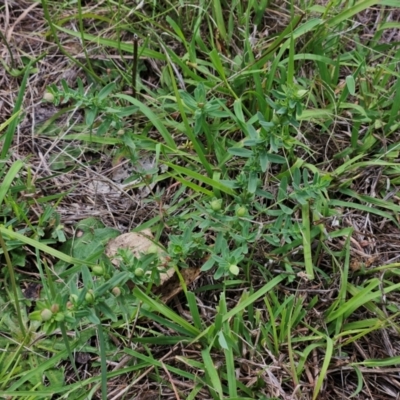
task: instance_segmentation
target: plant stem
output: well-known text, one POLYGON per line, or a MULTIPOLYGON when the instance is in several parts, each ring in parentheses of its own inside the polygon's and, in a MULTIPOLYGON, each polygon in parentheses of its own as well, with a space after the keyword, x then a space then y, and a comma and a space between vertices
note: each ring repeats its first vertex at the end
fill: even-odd
POLYGON ((132 76, 132 97, 136 99, 136 79, 137 75, 138 55, 138 37, 135 33, 133 40, 133 57, 132 76))

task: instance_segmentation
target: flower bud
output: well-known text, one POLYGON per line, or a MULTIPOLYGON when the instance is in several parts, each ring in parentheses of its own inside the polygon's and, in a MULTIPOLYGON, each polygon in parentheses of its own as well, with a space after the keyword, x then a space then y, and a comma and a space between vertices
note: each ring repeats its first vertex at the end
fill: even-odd
POLYGON ((57 313, 59 310, 59 305, 57 304, 53 304, 50 309, 52 313, 57 313))
POLYGON ((52 318, 53 314, 51 310, 49 309, 43 309, 40 314, 42 321, 48 321, 52 318))

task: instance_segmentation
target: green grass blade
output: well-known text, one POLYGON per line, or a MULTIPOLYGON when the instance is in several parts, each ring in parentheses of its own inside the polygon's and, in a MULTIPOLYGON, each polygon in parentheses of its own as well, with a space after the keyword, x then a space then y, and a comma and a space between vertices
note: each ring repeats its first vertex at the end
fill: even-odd
POLYGON ((349 314, 359 308, 372 299, 376 297, 376 294, 371 291, 378 286, 379 286, 380 282, 378 279, 372 279, 370 283, 366 287, 361 290, 353 297, 345 303, 340 306, 336 311, 331 312, 326 315, 325 320, 328 323, 334 320, 343 315, 345 316, 349 314))
POLYGON ((278 275, 258 290, 236 306, 231 310, 226 313, 223 318, 223 322, 227 321, 238 313, 242 311, 261 297, 265 295, 266 293, 270 291, 283 280, 286 278, 282 275, 278 275))
POLYGON ((361 391, 363 387, 363 382, 364 382, 362 373, 358 367, 359 366, 353 365, 354 370, 357 376, 357 386, 355 390, 350 396, 350 398, 352 398, 358 395, 361 391))
POLYGON ((212 3, 211 2, 214 16, 217 26, 217 28, 221 37, 224 41, 226 40, 227 36, 225 25, 224 15, 221 4, 220 0, 214 0, 212 3))
POLYGON ((327 337, 326 338, 326 351, 324 357, 324 361, 317 380, 314 390, 312 399, 315 400, 317 399, 325 378, 326 378, 327 371, 329 367, 333 353, 333 350, 334 344, 331 338, 327 337))
POLYGON ((22 104, 24 96, 26 92, 26 87, 28 80, 28 78, 31 72, 31 68, 39 59, 44 57, 45 53, 44 55, 35 60, 31 60, 25 69, 24 75, 19 88, 18 94, 12 114, 11 121, 8 125, 5 135, 4 141, 1 152, 0 159, 5 159, 11 145, 15 132, 19 119, 13 115, 19 115, 22 109, 22 104))
POLYGON ((314 270, 312 257, 311 242, 310 219, 310 207, 308 202, 302 205, 302 227, 303 247, 304 259, 306 272, 308 279, 313 280, 315 276, 314 274, 314 270))
POLYGON ((0 125, 0 132, 2 131, 8 126, 16 119, 17 119, 21 111, 22 110, 17 111, 19 112, 13 113, 13 115, 0 125))
MULTIPOLYGON (((119 49, 128 53, 133 53, 133 48, 132 44, 120 42, 116 40, 108 39, 101 37, 100 35, 96 36, 88 33, 83 34, 84 39, 92 42, 98 45, 109 47, 113 48, 118 50, 119 49)), ((138 46, 138 51, 143 57, 147 57, 165 61, 165 57, 160 53, 145 47, 138 46)), ((81 33, 56 25, 53 26, 60 31, 68 34, 79 39, 81 38, 81 33)))
POLYGON ((124 352, 127 354, 132 356, 137 359, 141 360, 147 363, 151 366, 155 366, 161 368, 165 365, 168 371, 172 372, 176 374, 193 382, 200 382, 204 384, 203 380, 193 374, 166 364, 163 364, 162 361, 158 360, 153 357, 147 356, 141 353, 131 349, 125 347, 124 352))
POLYGON ((227 375, 228 385, 229 397, 233 398, 237 397, 237 383, 235 369, 235 361, 232 347, 227 347, 229 348, 224 350, 226 366, 226 371, 227 375))
POLYGON ((196 296, 191 292, 187 291, 186 293, 186 297, 189 305, 190 313, 193 319, 193 322, 195 326, 198 330, 202 330, 203 328, 202 320, 200 315, 196 301, 196 296))
POLYGON ((0 207, 3 202, 5 197, 6 196, 13 181, 22 167, 24 166, 24 162, 20 160, 16 160, 12 165, 4 178, 4 179, 0 187, 0 207))
POLYGON ((211 357, 210 353, 208 349, 206 349, 201 352, 204 363, 204 365, 205 371, 208 376, 210 380, 211 385, 210 390, 215 391, 218 395, 220 400, 224 398, 222 386, 217 370, 211 357))
POLYGON ((183 328, 188 332, 194 336, 199 335, 200 331, 165 305, 158 302, 154 300, 144 293, 136 286, 133 290, 133 295, 144 303, 151 307, 151 309, 156 311, 163 315, 175 323, 183 328))
POLYGON ((192 170, 169 162, 164 163, 177 172, 184 175, 210 186, 213 188, 230 195, 235 195, 235 191, 219 182, 212 179, 192 170))
POLYGON ((174 140, 172 136, 167 129, 163 124, 160 119, 149 107, 144 104, 139 100, 134 98, 131 96, 124 94, 116 94, 115 97, 126 100, 139 108, 139 109, 148 119, 155 127, 159 132, 165 141, 168 146, 173 149, 177 147, 174 140))
MULTIPOLYGON (((88 262, 84 260, 80 260, 67 255, 40 242, 36 240, 27 237, 17 232, 10 231, 10 230, 0 226, 0 231, 3 236, 11 240, 18 240, 28 245, 38 249, 45 252, 50 255, 57 258, 70 264, 95 266, 96 264, 88 262)), ((72 269, 70 269, 68 273, 72 273, 72 269)), ((79 267, 76 268, 79 269, 79 267)))
POLYGON ((400 78, 397 78, 397 81, 395 85, 395 91, 394 89, 395 94, 393 100, 392 105, 389 116, 389 119, 385 127, 385 132, 387 135, 395 121, 395 120, 399 118, 400 104, 400 78))
POLYGON ((357 14, 363 11, 368 8, 372 7, 380 3, 382 1, 380 0, 365 0, 359 2, 353 6, 349 8, 347 8, 342 12, 334 17, 330 19, 326 22, 329 27, 334 27, 346 20, 348 20, 356 14, 357 14))

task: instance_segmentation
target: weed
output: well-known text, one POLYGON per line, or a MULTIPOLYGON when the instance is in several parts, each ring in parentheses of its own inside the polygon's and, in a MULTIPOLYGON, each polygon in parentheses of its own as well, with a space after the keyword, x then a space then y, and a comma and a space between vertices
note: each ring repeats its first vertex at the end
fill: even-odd
POLYGON ((0 394, 30 398, 144 398, 143 387, 149 388, 149 395, 215 399, 355 397, 365 390, 368 397, 393 396, 385 378, 399 362, 396 345, 398 337, 398 268, 395 238, 399 230, 397 195, 398 177, 399 47, 393 39, 398 29, 398 4, 392 1, 328 2, 300 1, 277 5, 269 1, 252 2, 198 1, 191 2, 115 3, 41 3, 48 32, 42 32, 80 73, 75 79, 52 73, 41 106, 63 107, 40 128, 33 126, 28 139, 21 142, 24 94, 50 55, 33 53, 28 61, 25 53, 32 43, 12 54, 13 44, 7 34, 1 34, 11 61, 2 63, 17 95, 0 130, 4 130, 0 169, 0 231, 3 290, 0 294, 1 319, 0 394), (139 255, 122 248, 112 260, 105 253, 107 242, 132 227, 136 231, 150 229, 165 255, 152 250, 139 255), (120 164, 132 164, 134 170, 119 189, 119 196, 91 192, 86 183, 110 174, 120 164), (183 291, 170 305, 155 294, 155 285, 172 292, 174 281, 183 291), (89 375, 80 367, 76 353, 90 353, 89 375), (22 288, 34 282, 42 285, 36 296, 25 297, 22 288), (33 137, 39 154, 29 149, 29 158, 18 156, 33 137), (174 276, 164 283, 162 274, 174 270, 174 276), (188 277, 192 271, 200 275, 196 284, 188 277), (121 213, 122 197, 132 200, 121 213), (146 156, 152 159, 150 168, 143 167, 146 156), (79 222, 72 224, 67 216, 73 214, 79 222), (48 141, 51 150, 42 151, 48 141))

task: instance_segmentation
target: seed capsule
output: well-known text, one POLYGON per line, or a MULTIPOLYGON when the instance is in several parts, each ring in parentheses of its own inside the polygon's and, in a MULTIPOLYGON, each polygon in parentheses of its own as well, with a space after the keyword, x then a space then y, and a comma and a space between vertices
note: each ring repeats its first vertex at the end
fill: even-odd
POLYGON ((94 303, 95 298, 94 294, 92 290, 91 290, 86 293, 85 298, 86 302, 90 303, 90 304, 94 303))
POLYGON ((244 217, 247 213, 247 208, 243 206, 239 206, 241 207, 237 208, 236 212, 236 216, 240 217, 244 217))
POLYGON ((144 270, 141 268, 137 268, 134 273, 136 277, 142 277, 144 274, 144 270))
POLYGON ((210 205, 212 210, 215 211, 220 211, 222 207, 222 199, 216 199, 212 201, 211 200, 210 205))
POLYGON ((53 314, 51 310, 49 309, 43 309, 40 314, 42 321, 48 321, 52 318, 53 314))

